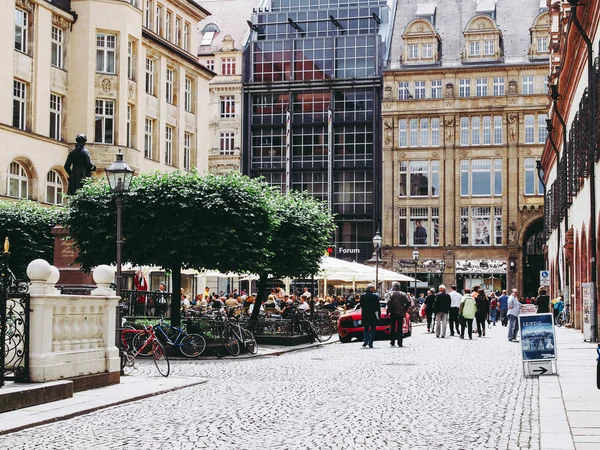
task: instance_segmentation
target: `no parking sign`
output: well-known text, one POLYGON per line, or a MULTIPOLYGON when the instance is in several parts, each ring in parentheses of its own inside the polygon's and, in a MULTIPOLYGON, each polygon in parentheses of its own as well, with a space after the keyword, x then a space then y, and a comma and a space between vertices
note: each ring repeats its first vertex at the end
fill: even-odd
POLYGON ((549 271, 545 270, 541 270, 543 271, 540 271, 540 286, 550 286, 550 276, 549 271))

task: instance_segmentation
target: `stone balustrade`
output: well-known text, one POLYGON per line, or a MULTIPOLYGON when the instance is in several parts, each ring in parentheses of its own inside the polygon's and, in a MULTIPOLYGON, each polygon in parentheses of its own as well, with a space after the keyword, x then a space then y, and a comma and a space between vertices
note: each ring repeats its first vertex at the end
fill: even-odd
POLYGON ((118 298, 110 287, 114 274, 113 268, 104 265, 98 266, 94 272, 93 277, 98 286, 89 296, 61 295, 54 287, 58 279, 58 271, 46 261, 39 259, 29 264, 27 274, 31 281, 30 290, 30 321, 29 362, 30 380, 34 382, 45 382, 78 377, 108 373, 112 383, 118 383, 120 368, 118 350, 115 345, 116 309, 118 298))

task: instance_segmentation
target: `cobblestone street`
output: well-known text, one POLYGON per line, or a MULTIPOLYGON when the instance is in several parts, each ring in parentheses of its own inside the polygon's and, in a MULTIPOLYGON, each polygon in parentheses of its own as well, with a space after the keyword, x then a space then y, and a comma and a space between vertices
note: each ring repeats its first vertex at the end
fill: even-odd
MULTIPOLYGON (((488 337, 461 340, 455 336, 437 339, 422 327, 415 327, 413 336, 405 341, 405 348, 391 347, 388 341, 376 341, 374 349, 363 349, 360 343, 332 344, 318 348, 275 356, 240 360, 172 361, 172 376, 195 376, 209 379, 209 383, 106 409, 72 419, 30 429, 0 437, 0 449, 119 449, 123 448, 232 449, 495 449, 539 448, 538 380, 522 378, 518 344, 507 342, 505 327, 497 326, 488 331, 488 337)), ((145 365, 139 376, 155 376, 154 365, 145 365)))

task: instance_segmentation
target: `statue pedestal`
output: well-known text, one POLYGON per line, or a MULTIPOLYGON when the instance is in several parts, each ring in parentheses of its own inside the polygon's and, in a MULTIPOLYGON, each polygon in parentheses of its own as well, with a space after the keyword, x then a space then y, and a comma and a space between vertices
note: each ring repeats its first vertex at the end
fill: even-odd
POLYGON ((72 239, 68 239, 69 233, 67 229, 61 225, 55 225, 52 230, 52 234, 54 237, 54 257, 53 264, 59 271, 60 277, 56 285, 67 286, 96 286, 91 273, 87 274, 81 271, 81 266, 74 262, 77 255, 77 250, 72 239))

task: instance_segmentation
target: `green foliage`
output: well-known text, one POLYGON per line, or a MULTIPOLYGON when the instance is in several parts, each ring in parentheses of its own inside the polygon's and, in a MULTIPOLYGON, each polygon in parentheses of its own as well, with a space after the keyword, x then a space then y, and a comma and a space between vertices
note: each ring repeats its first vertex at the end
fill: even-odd
POLYGON ((5 236, 9 238, 11 255, 9 262, 9 266, 17 278, 25 278, 27 265, 34 259, 43 258, 52 264, 54 251, 54 239, 51 233, 51 228, 62 221, 65 215, 65 209, 57 207, 44 207, 35 202, 25 201, 0 201, 0 244, 3 245, 5 236))

